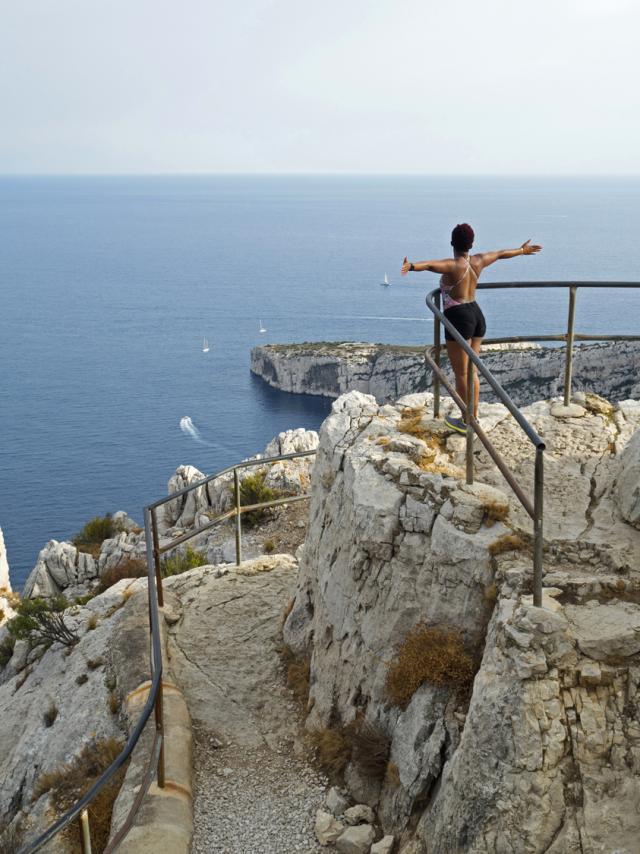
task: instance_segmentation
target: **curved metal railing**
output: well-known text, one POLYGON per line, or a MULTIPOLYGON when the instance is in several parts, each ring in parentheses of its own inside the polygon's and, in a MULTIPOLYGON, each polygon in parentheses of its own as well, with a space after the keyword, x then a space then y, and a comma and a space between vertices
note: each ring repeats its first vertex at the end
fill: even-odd
POLYGON ((151 640, 150 660, 151 682, 148 696, 141 713, 122 751, 82 798, 36 839, 22 847, 17 854, 34 854, 76 819, 80 820, 80 834, 83 854, 91 853, 88 808, 95 797, 112 778, 130 757, 153 711, 155 719, 155 734, 141 785, 125 820, 104 850, 104 854, 115 852, 130 830, 155 774, 160 788, 165 786, 164 769, 163 694, 161 645, 159 626, 159 610, 164 604, 162 577, 161 555, 230 518, 236 517, 236 564, 241 562, 242 514, 309 499, 309 493, 283 497, 252 505, 241 505, 239 470, 251 467, 263 467, 278 462, 316 454, 315 450, 244 461, 202 479, 145 507, 144 514, 148 591, 149 621, 151 640), (188 494, 229 473, 234 473, 234 507, 210 520, 207 524, 160 545, 157 515, 157 508, 188 494))
MULTIPOLYGON (((542 602, 544 455, 545 444, 504 389, 448 319, 440 307, 441 292, 437 287, 426 296, 426 304, 434 315, 434 334, 433 357, 425 351, 425 360, 433 372, 434 415, 437 419, 440 414, 440 383, 446 387, 471 429, 466 431, 466 481, 473 484, 473 435, 477 435, 523 507, 533 521, 533 603, 540 608, 542 602), (514 418, 535 449, 534 480, 534 494, 532 502, 482 429, 474 415, 474 368, 479 372, 514 418), (466 400, 462 400, 441 369, 441 324, 448 331, 458 345, 462 347, 467 356, 466 400)), ((576 297, 578 288, 601 288, 634 289, 640 288, 640 282, 510 282, 506 283, 478 283, 477 289, 569 288, 569 299, 567 333, 559 335, 515 336, 484 340, 483 344, 549 341, 566 341, 564 381, 564 405, 568 406, 571 399, 573 352, 574 341, 640 341, 640 335, 581 334, 574 331, 576 297)))

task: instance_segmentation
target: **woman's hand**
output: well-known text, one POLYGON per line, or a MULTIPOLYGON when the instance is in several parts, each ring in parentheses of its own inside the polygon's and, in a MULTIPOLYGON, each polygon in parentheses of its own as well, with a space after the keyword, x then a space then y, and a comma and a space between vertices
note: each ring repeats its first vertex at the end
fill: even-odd
POLYGON ((401 275, 404 276, 410 271, 411 265, 406 256, 405 256, 401 269, 401 275))
POLYGON ((540 245, 532 244, 530 238, 520 247, 523 255, 529 255, 537 253, 541 251, 543 247, 540 245))

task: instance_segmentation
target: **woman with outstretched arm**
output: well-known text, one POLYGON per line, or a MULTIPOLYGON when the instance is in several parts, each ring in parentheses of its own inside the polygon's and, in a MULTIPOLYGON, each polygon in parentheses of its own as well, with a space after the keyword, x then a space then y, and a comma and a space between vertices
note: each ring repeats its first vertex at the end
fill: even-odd
MULTIPOLYGON (((540 252, 542 248, 528 240, 516 249, 507 249, 470 255, 475 236, 472 227, 466 223, 457 225, 453 230, 451 237, 454 258, 411 263, 405 258, 401 270, 402 275, 412 272, 432 272, 441 274, 440 289, 442 293, 444 314, 475 352, 479 353, 486 330, 485 318, 475 299, 476 288, 480 274, 484 269, 497 261, 540 252)), ((454 372, 456 389, 461 398, 466 402, 467 388, 467 355, 445 327, 445 338, 449 359, 454 372)), ((444 420, 448 427, 465 435, 467 428, 464 419, 449 416, 444 420)), ((479 378, 474 367, 474 414, 477 419, 479 393, 479 378)))

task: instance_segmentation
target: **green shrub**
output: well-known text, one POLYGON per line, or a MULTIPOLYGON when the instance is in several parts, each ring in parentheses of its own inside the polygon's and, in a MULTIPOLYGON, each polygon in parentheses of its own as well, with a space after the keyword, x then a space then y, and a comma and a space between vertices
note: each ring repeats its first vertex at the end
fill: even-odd
POLYGON ((208 564, 208 560, 206 554, 195 550, 189 545, 185 551, 176 553, 162 561, 161 568, 162 576, 167 577, 180 574, 194 568, 208 564))
POLYGON ((103 517, 97 516, 87 522, 80 531, 72 540, 73 544, 81 551, 89 553, 96 557, 99 553, 101 545, 106 539, 110 539, 123 530, 121 525, 115 523, 110 513, 103 517))
POLYGON ((13 654, 16 638, 11 634, 7 634, 0 643, 0 666, 5 667, 10 660, 13 654))
MULTIPOLYGON (((248 475, 240 482, 240 503, 242 507, 273 501, 280 497, 280 494, 265 484, 266 475, 266 471, 259 471, 254 474, 248 475)), ((261 509, 242 514, 243 523, 250 527, 255 525, 268 514, 269 509, 261 509)))
POLYGON ((271 539, 267 539, 263 545, 263 549, 265 554, 270 554, 274 552, 276 548, 276 543, 271 539))
POLYGON ((77 643, 79 639, 78 635, 65 624, 63 611, 69 606, 67 601, 63 596, 59 595, 47 600, 41 598, 23 599, 17 607, 17 615, 8 624, 8 630, 14 638, 27 640, 31 649, 43 645, 47 647, 56 642, 61 643, 65 646, 70 647, 77 643))

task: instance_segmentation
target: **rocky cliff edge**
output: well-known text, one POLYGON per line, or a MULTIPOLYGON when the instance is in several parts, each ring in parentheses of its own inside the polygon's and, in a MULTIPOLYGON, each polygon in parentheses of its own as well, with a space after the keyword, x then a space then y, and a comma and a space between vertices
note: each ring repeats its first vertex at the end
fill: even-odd
MULTIPOLYGON (((561 854, 607 852, 635 854, 640 836, 640 439, 640 403, 628 400, 615 406, 594 395, 582 395, 572 418, 555 418, 553 402, 539 402, 524 412, 546 442, 544 608, 532 607, 530 525, 480 445, 475 448, 476 485, 463 483, 464 439, 446 434, 432 418, 431 395, 413 395, 392 406, 378 406, 373 398, 354 391, 338 399, 323 426, 313 480, 309 531, 301 562, 297 592, 283 631, 287 645, 312 661, 307 730, 341 730, 356 720, 390 744, 386 769, 378 783, 352 761, 344 774, 353 795, 377 808, 387 831, 403 834, 407 850, 436 854, 510 852, 561 854), (390 694, 389 672, 398 663, 410 633, 418 627, 440 627, 459 636, 477 669, 473 681, 463 686, 426 678, 402 708, 390 694)), ((482 405, 480 423, 530 493, 534 451, 502 405, 482 405)))

